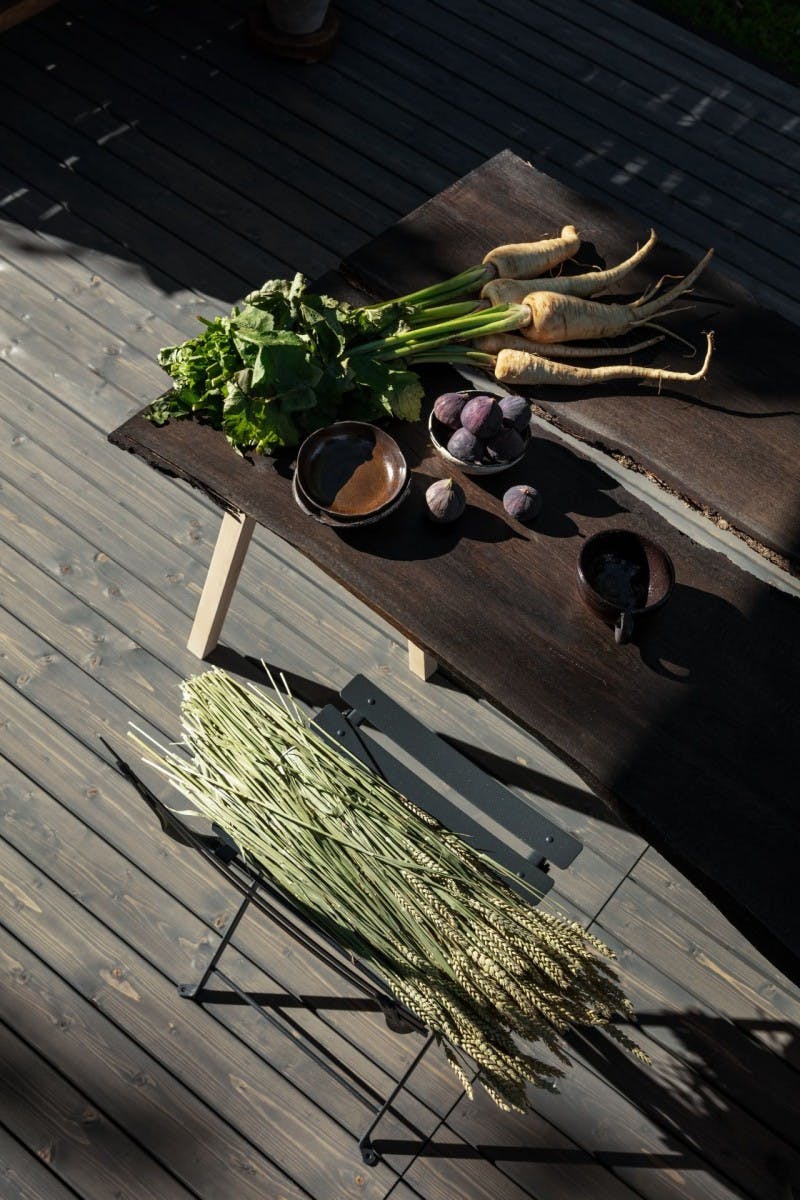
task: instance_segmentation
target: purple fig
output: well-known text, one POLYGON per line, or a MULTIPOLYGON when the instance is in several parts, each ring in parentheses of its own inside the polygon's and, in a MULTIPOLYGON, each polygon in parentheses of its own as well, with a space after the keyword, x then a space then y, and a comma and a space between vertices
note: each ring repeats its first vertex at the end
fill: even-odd
POLYGON ((503 497, 503 505, 509 515, 522 522, 533 520, 541 511, 542 503, 541 496, 537 489, 527 484, 515 485, 507 490, 503 497))
POLYGON ((447 442, 446 447, 449 453, 455 458, 463 462, 472 463, 480 462, 484 453, 484 443, 465 428, 460 428, 453 433, 447 442))
POLYGON ((531 409, 530 403, 526 398, 516 395, 511 395, 500 398, 499 405, 502 415, 503 423, 512 427, 520 433, 524 433, 530 424, 531 409))
POLYGON ((438 480, 427 488, 425 495, 425 500, 429 515, 433 520, 439 523, 449 523, 454 521, 462 515, 466 506, 466 501, 464 491, 456 481, 451 478, 438 480))
POLYGON ((488 456, 492 461, 505 462, 516 461, 525 451, 525 442, 521 434, 511 427, 507 426, 502 428, 500 432, 488 440, 486 445, 488 456))
POLYGON ((449 428, 455 430, 461 426, 461 413, 469 397, 469 392, 449 392, 439 396, 433 405, 433 415, 440 423, 449 428))
POLYGON ((498 433, 502 426, 502 415, 497 399, 487 395, 479 395, 474 397, 466 403, 461 413, 461 425, 476 437, 485 440, 498 433))

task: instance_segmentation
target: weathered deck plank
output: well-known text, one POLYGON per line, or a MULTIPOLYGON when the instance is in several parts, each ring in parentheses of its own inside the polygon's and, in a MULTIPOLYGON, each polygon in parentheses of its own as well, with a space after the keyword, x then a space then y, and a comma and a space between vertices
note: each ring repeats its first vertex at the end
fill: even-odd
POLYGON ((44 1155, 29 1150, 11 1134, 6 1126, 0 1126, 0 1174, 5 1200, 75 1200, 76 1193, 61 1182, 46 1162, 44 1155))
POLYGON ((135 1043, 115 1024, 16 939, 8 937, 0 957, 5 1002, 13 1008, 13 1024, 18 1035, 44 1059, 58 1063, 60 1071, 84 1094, 90 1095, 105 1115, 139 1139, 194 1195, 212 1184, 220 1194, 232 1187, 238 1197, 259 1200, 273 1188, 298 1198, 304 1193, 292 1187, 285 1175, 207 1106, 200 1105, 192 1093, 174 1079, 152 1055, 135 1043), (130 1104, 129 1095, 135 1096, 136 1104, 130 1104))
MULTIPOLYGON (((36 1053, 4 1024, 0 1029, 0 1060, 5 1085, 0 1094, 0 1112, 4 1121, 21 1142, 38 1150, 53 1166, 58 1176, 86 1200, 105 1200, 113 1192, 123 1200, 191 1200, 191 1193, 93 1104, 51 1065, 51 1060, 36 1053)), ((19 889, 24 898, 17 901, 18 908, 36 907, 35 901, 19 889)))
MULTIPOLYGON (((145 1046, 181 1081, 191 1080, 192 1091, 224 1115, 239 1133, 258 1146, 268 1144, 271 1155, 283 1164, 286 1175, 313 1196, 332 1181, 346 1194, 354 1185, 358 1168, 342 1137, 340 1122, 306 1098, 300 1086, 294 1086, 269 1063, 207 1013, 189 1003, 180 1009, 180 1035, 176 1037, 175 986, 180 980, 173 975, 171 980, 123 943, 65 891, 6 844, 0 850, 0 861, 24 897, 36 897, 16 906, 9 918, 9 929, 26 945, 32 941, 73 985, 114 1021, 122 1024, 132 1039, 145 1046)), ((393 1176, 385 1166, 365 1176, 359 1193, 365 1197, 382 1197, 393 1176)), ((183 1200, 183 1189, 175 1187, 174 1194, 183 1200)))

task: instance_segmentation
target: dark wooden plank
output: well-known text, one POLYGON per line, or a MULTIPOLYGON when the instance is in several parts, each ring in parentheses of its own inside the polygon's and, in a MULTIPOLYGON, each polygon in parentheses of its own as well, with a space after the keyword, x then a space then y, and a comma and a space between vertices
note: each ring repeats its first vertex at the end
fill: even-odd
POLYGON ((269 96, 259 97, 222 75, 202 72, 166 47, 154 33, 144 43, 142 23, 119 10, 105 9, 101 27, 80 19, 79 8, 68 24, 62 15, 40 25, 37 39, 18 38, 13 49, 46 68, 48 63, 63 82, 87 94, 100 92, 116 113, 128 119, 135 113, 146 118, 147 135, 165 143, 261 202, 269 194, 271 206, 283 193, 275 189, 274 174, 292 188, 287 194, 290 211, 292 198, 311 199, 324 207, 324 234, 337 227, 337 216, 360 230, 373 232, 398 215, 407 196, 380 185, 381 172, 375 167, 375 195, 356 185, 351 177, 363 168, 363 156, 322 134, 309 122, 298 119, 269 96))
POLYGON ((147 277, 147 268, 131 269, 125 258, 125 247, 91 223, 73 214, 62 201, 55 201, 30 181, 25 163, 23 175, 13 171, 5 163, 0 165, 0 190, 5 218, 0 224, 0 241, 4 253, 25 263, 34 274, 41 271, 49 262, 57 262, 56 278, 62 271, 74 274, 84 287, 113 287, 114 291, 144 307, 145 313, 158 314, 166 320, 174 320, 186 338, 192 330, 195 320, 187 314, 187 309, 206 312, 211 315, 219 311, 219 301, 213 302, 169 279, 163 290, 147 277))
MULTIPOLYGON (((280 246, 290 238, 286 225, 264 215, 264 226, 271 229, 277 250, 266 251, 174 193, 172 187, 178 171, 189 177, 196 189, 201 178, 204 192, 212 190, 213 183, 173 157, 169 170, 170 153, 154 147, 149 155, 137 154, 137 137, 129 145, 130 156, 138 161, 131 165, 116 152, 117 137, 101 143, 71 128, 8 85, 2 92, 4 123, 48 156, 53 167, 75 177, 77 184, 88 187, 82 205, 90 204, 94 188, 101 188, 116 206, 125 205, 147 225, 151 239, 157 233, 176 271, 183 272, 193 263, 202 264, 202 278, 212 266, 216 268, 217 287, 234 288, 233 300, 270 275, 285 273, 289 266, 280 259, 280 246), (160 169, 159 159, 167 161, 167 169, 160 169)), ((301 236, 296 239, 312 273, 329 266, 330 254, 301 236)), ((119 123, 116 130, 120 138, 131 132, 119 123)), ((75 207, 81 211, 80 200, 75 207)))
MULTIPOLYGON (((708 1185, 718 1171, 717 1186, 724 1187, 726 1177, 731 1195, 775 1197, 792 1172, 793 1152, 714 1089, 710 1081, 699 1078, 649 1040, 638 1027, 629 1031, 654 1058, 652 1067, 644 1069, 600 1035, 582 1041, 581 1059, 587 1058, 611 1086, 663 1128, 663 1141, 660 1150, 622 1138, 614 1139, 607 1122, 603 1129, 582 1133, 581 1144, 596 1147, 597 1159, 593 1161, 579 1146, 545 1140, 528 1119, 505 1115, 500 1122, 483 1096, 477 1094, 475 1104, 461 1103, 451 1118, 452 1125, 523 1182, 531 1181, 536 1196, 547 1196, 547 1180, 561 1180, 552 1194, 565 1195, 581 1175, 591 1182, 588 1195, 603 1187, 603 1178, 597 1168, 601 1162, 620 1186, 617 1172, 646 1197, 659 1187, 659 1174, 675 1172, 688 1195, 708 1185), (690 1143, 693 1152, 682 1151, 679 1142, 690 1143)), ((577 1065, 559 1087, 567 1101, 573 1088, 580 1088, 589 1073, 584 1065, 577 1065)))
MULTIPOLYGON (((695 311, 669 322, 697 343, 701 327, 713 327, 717 333, 717 349, 708 381, 689 392, 621 392, 613 387, 590 389, 536 389, 536 402, 570 432, 632 458, 681 494, 727 519, 735 527, 789 558, 800 558, 800 535, 795 514, 797 493, 786 494, 797 474, 794 468, 800 436, 800 421, 790 384, 793 374, 788 357, 794 327, 753 303, 721 274, 709 270, 698 284, 695 311)), ((380 295, 397 295, 481 261, 487 247, 559 227, 568 216, 583 230, 585 239, 608 262, 620 261, 646 233, 612 211, 575 194, 509 154, 501 154, 346 260, 344 270, 380 295)), ((667 247, 656 247, 647 270, 629 278, 632 293, 663 273, 682 275, 690 260, 667 247)), ((657 363, 675 362, 675 346, 660 350, 657 363)))
MULTIPOLYGON (((595 1156, 583 1146, 587 1138, 582 1131, 574 1140, 549 1124, 539 1112, 524 1114, 500 1113, 481 1088, 476 1088, 473 1101, 465 1097, 454 1110, 448 1121, 449 1126, 464 1139, 476 1158, 481 1155, 493 1162, 499 1171, 530 1191, 539 1200, 560 1200, 569 1195, 590 1195, 593 1200, 622 1200, 640 1195, 616 1174, 604 1155, 595 1156)), ((568 1094, 582 1082, 569 1072, 561 1087, 568 1094)))
POLYGON ((152 355, 146 355, 119 338, 105 334, 76 309, 70 309, 27 278, 17 276, 18 312, 23 313, 22 320, 2 306, 3 342, 10 352, 13 369, 27 360, 28 368, 43 377, 66 355, 62 344, 67 343, 67 361, 71 360, 95 381, 94 387, 102 392, 114 390, 119 405, 105 404, 106 421, 114 409, 134 408, 148 389, 161 386, 164 378, 152 355))
MULTIPOLYGON (((0 223, 0 262, 18 287, 25 280, 45 288, 54 302, 63 302, 68 310, 74 308, 95 323, 95 346, 109 333, 121 338, 127 347, 143 352, 152 363, 157 349, 189 336, 196 326, 196 316, 177 309, 169 312, 169 317, 157 313, 139 297, 130 296, 112 283, 95 274, 85 265, 65 253, 58 254, 54 246, 48 254, 46 244, 42 239, 40 252, 22 241, 19 228, 7 221, 0 223)), ((198 298, 197 310, 202 311, 205 307, 198 298)))
MULTIPOLYGON (((648 961, 662 964, 674 981, 702 1001, 735 1020, 758 1035, 760 1022, 764 1022, 765 1044, 770 1042, 771 1025, 782 1026, 785 1033, 796 1036, 796 1027, 800 1021, 800 988, 790 980, 779 983, 720 943, 714 941, 690 921, 631 879, 626 879, 608 903, 600 918, 603 926, 612 929, 617 937, 648 961)), ((796 1050, 792 1050, 791 1061, 796 1061, 796 1050)))
MULTIPOLYGON (((423 136, 426 122, 419 116, 404 121, 410 127, 407 136, 392 137, 385 122, 391 110, 359 85, 348 81, 331 61, 318 63, 310 73, 300 64, 288 64, 279 59, 270 59, 267 74, 263 55, 247 44, 244 19, 232 20, 230 12, 210 4, 196 10, 190 19, 203 34, 202 41, 193 38, 187 48, 187 9, 180 11, 173 5, 153 6, 144 13, 126 1, 117 6, 100 7, 87 2, 80 10, 89 22, 113 31, 115 7, 134 14, 138 25, 159 35, 149 46, 149 52, 172 63, 178 46, 187 59, 177 67, 181 78, 195 86, 209 86, 199 81, 218 71, 210 85, 237 108, 235 96, 241 97, 238 107, 254 105, 256 111, 280 89, 281 109, 314 127, 317 136, 344 144, 349 178, 366 193, 373 191, 385 203, 402 211, 442 185, 445 175, 437 160, 415 146, 423 136), (319 90, 321 81, 331 81, 333 96, 319 90), (160 44, 162 34, 168 45, 160 44)), ((341 52, 341 39, 337 45, 336 62, 341 52)))
MULTIPOLYGON (((556 2, 539 3, 535 18, 523 0, 493 0, 488 11, 499 11, 529 26, 537 22, 549 54, 553 44, 581 54, 593 66, 581 78, 627 108, 628 102, 655 124, 679 130, 682 138, 714 151, 726 162, 740 165, 745 175, 762 179, 770 171, 782 195, 797 197, 796 163, 800 162, 800 151, 787 132, 785 119, 772 128, 762 120, 744 118, 725 103, 732 86, 699 85, 693 76, 681 80, 673 72, 684 65, 684 57, 663 37, 650 55, 643 37, 631 39, 628 27, 621 21, 605 22, 604 12, 585 0, 574 0, 567 14, 556 2)), ((437 0, 452 11, 453 0, 437 0)), ((701 53, 710 46, 698 40, 701 53)))
POLYGON ((711 1178, 727 1184, 732 1194, 770 1200, 800 1174, 800 1155, 728 1097, 723 1099, 712 1085, 697 1078, 658 1043, 649 1039, 646 1032, 634 1027, 629 1030, 652 1060, 648 1065, 641 1064, 611 1039, 597 1031, 580 1031, 569 1037, 570 1052, 638 1110, 646 1118, 655 1121, 665 1134, 665 1140, 672 1136, 685 1143, 704 1165, 687 1166, 700 1179, 711 1178))
MULTIPOLYGON (((526 1120, 534 1119, 540 1114, 611 1171, 620 1181, 645 1200, 667 1200, 688 1195, 706 1200, 741 1198, 742 1192, 736 1182, 726 1178, 689 1144, 682 1134, 658 1115, 640 1108, 635 1097, 618 1088, 612 1078, 608 1081, 581 1061, 582 1055, 576 1053, 575 1060, 557 1093, 541 1089, 528 1091, 533 1112, 526 1120)), ((583 1158, 561 1145, 550 1146, 549 1159, 569 1165, 583 1158)), ((405 1176, 412 1186, 422 1182, 426 1175, 427 1162, 420 1157, 405 1176)), ((536 1147, 524 1139, 523 1146, 535 1161, 536 1147)), ((487 1129, 497 1135, 497 1124, 488 1114, 487 1129)), ((455 1193, 441 1189, 436 1200, 444 1200, 455 1193)), ((503 1162, 502 1141, 496 1153, 503 1162)))
MULTIPOLYGON (((32 70, 30 57, 6 50, 2 58, 5 81, 22 95, 155 180, 186 201, 190 212, 195 205, 219 222, 219 230, 232 231, 245 239, 257 267, 259 252, 282 261, 287 271, 295 267, 315 272, 331 253, 353 248, 364 240, 364 231, 339 213, 334 179, 317 180, 318 195, 306 194, 299 186, 304 172, 314 178, 313 168, 287 165, 288 180, 281 178, 281 159, 262 138, 262 130, 251 127, 249 141, 258 136, 262 163, 277 158, 271 174, 251 160, 233 154, 221 140, 225 127, 244 128, 214 108, 208 117, 200 96, 185 89, 172 104, 175 109, 192 112, 196 125, 172 117, 165 104, 149 100, 146 93, 129 86, 123 88, 96 69, 88 76, 85 63, 51 39, 39 36, 36 42, 38 70, 32 70)), ((150 85, 161 98, 174 87, 167 75, 153 71, 150 85)), ((213 255, 217 247, 209 237, 208 251, 213 255)), ((385 217, 372 224, 376 230, 387 222, 385 217)), ((143 63, 136 77, 145 72, 143 63)), ((148 87, 147 77, 139 85, 148 87)))
POLYGON ((633 4, 626 0, 603 0, 602 4, 592 3, 596 26, 604 31, 615 30, 618 37, 627 40, 634 36, 648 51, 656 61, 663 60, 665 44, 671 48, 670 65, 674 71, 681 67, 686 77, 719 88, 725 103, 736 107, 751 119, 772 122, 797 140, 800 133, 797 128, 795 104, 797 89, 790 84, 641 5, 633 4))
POLYGON ((735 956, 746 960, 762 975, 773 979, 782 987, 790 987, 789 983, 771 963, 761 955, 706 897, 652 847, 648 847, 630 872, 630 878, 677 912, 681 918, 691 922, 708 938, 732 951, 735 956))
POLYGON ((565 62, 556 49, 551 52, 540 30, 483 9, 482 27, 471 26, 470 18, 481 6, 467 7, 457 22, 435 5, 426 5, 409 16, 400 4, 390 9, 381 4, 379 26, 394 42, 422 57, 430 80, 440 80, 447 69, 453 78, 464 77, 486 94, 479 112, 488 122, 527 123, 530 114, 554 136, 556 131, 586 154, 596 145, 606 143, 605 160, 635 175, 637 188, 647 184, 659 191, 664 177, 679 169, 670 191, 671 205, 685 209, 685 221, 697 225, 697 236, 711 238, 721 254, 746 270, 756 262, 791 294, 795 263, 800 255, 800 241, 795 234, 798 209, 765 185, 754 189, 741 174, 697 149, 690 142, 663 128, 656 134, 645 115, 632 108, 623 114, 583 81, 589 64, 573 55, 565 62), (501 99, 483 81, 500 76, 506 81, 501 99), (625 130, 624 144, 614 136, 622 118, 625 130), (535 72, 530 71, 531 56, 537 59, 535 72), (772 219, 759 221, 754 210, 772 219), (567 91, 564 78, 576 80, 567 91))
POLYGON ((720 556, 693 545, 597 469, 548 436, 535 442, 537 473, 551 515, 525 534, 505 519, 497 496, 471 479, 463 481, 470 507, 460 526, 444 536, 422 519, 422 491, 432 477, 444 474, 442 460, 429 456, 421 430, 397 431, 415 467, 416 486, 402 510, 379 525, 343 535, 309 521, 292 502, 288 482, 270 460, 235 459, 218 433, 193 424, 175 423, 159 429, 137 416, 112 435, 113 441, 256 517, 428 650, 469 691, 486 697, 554 748, 678 864, 751 931, 769 958, 782 951, 792 958, 800 948, 797 920, 781 898, 792 877, 798 839, 781 801, 794 787, 789 753, 797 602, 746 577, 720 556), (671 601, 624 652, 614 648, 607 630, 581 609, 573 583, 579 536, 607 526, 614 515, 664 543, 675 562, 680 585, 671 601), (756 746, 738 734, 741 710, 774 714, 756 746), (470 595, 480 607, 480 627, 488 632, 477 641, 465 606, 470 595), (504 595, 528 597, 508 622, 504 595), (741 872, 738 854, 748 846, 748 873, 741 872), (497 594, 499 577, 507 590, 497 594))
MULTIPOLYGON (((7 1127, 51 1166, 57 1178, 67 1183, 85 1200, 106 1200, 111 1195, 126 1200, 191 1200, 192 1194, 121 1129, 109 1119, 42 1057, 36 1053, 5 1024, 0 1023, 0 1061, 5 1086, 0 1090, 0 1113, 7 1127)), ((17 909, 38 909, 37 901, 21 887, 15 888, 4 881, 5 889, 13 898, 17 909)))
MULTIPOLYGON (((455 10, 453 0, 441 0, 417 8, 412 19, 486 62, 487 73, 501 70, 518 100, 543 93, 592 122, 601 123, 609 133, 623 124, 632 158, 647 156, 649 168, 666 177, 670 167, 681 173, 670 193, 677 202, 706 214, 712 210, 716 221, 736 231, 741 244, 741 264, 756 247, 793 265, 799 254, 791 251, 797 225, 798 207, 779 188, 782 184, 797 189, 797 174, 788 163, 778 164, 773 158, 760 163, 757 151, 733 139, 705 141, 702 122, 676 126, 673 109, 648 103, 658 84, 651 77, 648 91, 629 99, 618 78, 634 55, 618 56, 615 64, 619 75, 603 69, 610 59, 603 55, 604 47, 590 29, 583 30, 592 44, 581 50, 575 44, 582 29, 575 19, 567 21, 562 11, 555 19, 542 7, 534 14, 516 0, 510 0, 512 11, 505 13, 509 0, 490 6, 472 0, 455 10), (530 53, 538 55, 535 73, 530 72, 530 53), (572 79, 573 85, 566 93, 563 80, 572 79), (753 219, 760 212, 767 221, 753 219), (457 10, 460 20, 451 20, 457 10)), ((403 11, 396 0, 390 0, 393 12, 403 11)))
MULTIPOLYGON (((13 771, 2 796, 3 828, 6 841, 43 869, 89 912, 103 912, 105 925, 124 943, 173 982, 196 979, 210 954, 219 931, 205 927, 177 892, 177 880, 166 891, 69 813, 54 799, 13 771), (117 895, 124 878, 124 898, 117 895)), ((339 1024, 326 1019, 325 997, 359 994, 292 942, 290 938, 253 910, 245 922, 246 938, 227 950, 221 967, 244 989, 288 998, 288 1010, 297 1030, 306 1029, 337 1069, 348 1071, 377 1097, 387 1096, 395 1079, 420 1047, 416 1039, 399 1039, 388 1031, 379 1014, 341 1009, 339 1024), (293 996, 319 996, 322 1018, 291 1004, 293 996), (246 951, 256 947, 260 966, 246 951)), ((211 1005, 208 1011, 283 1074, 293 1078, 306 1095, 314 1096, 331 1086, 325 1109, 343 1126, 365 1125, 370 1113, 370 1095, 359 1105, 304 1055, 301 1041, 287 1027, 283 1031, 254 1020, 248 1009, 211 1005)), ((217 1128, 216 1144, 225 1144, 225 1108, 217 1115, 180 1087, 172 1087, 139 1051, 139 1071, 152 1072, 152 1105, 175 1110, 186 1128, 189 1150, 201 1127, 217 1128)), ((437 1054, 413 1082, 426 1098, 426 1104, 416 1103, 411 1092, 401 1106, 426 1133, 437 1120, 436 1104, 447 1106, 458 1093, 457 1081, 437 1054)), ((149 1143, 149 1149, 189 1186, 198 1188, 197 1171, 166 1151, 173 1132, 149 1143)), ((102 1108, 110 1114, 124 1104, 118 1078, 108 1080, 102 1108)), ((139 841, 165 841, 159 829, 142 808, 139 841)), ((96 1030, 100 1059, 113 1060, 113 1035, 96 1030)), ((134 1077, 126 1065, 132 1050, 122 1050, 114 1076, 134 1077)), ((204 1167, 210 1178, 224 1176, 224 1164, 211 1158, 204 1167)), ((79 1049, 68 1045, 57 1059, 62 1070, 79 1049)), ((247 1150, 230 1129, 226 1131, 234 1155, 247 1150)), ((260 1170, 250 1172, 255 1181, 270 1165, 262 1162, 260 1170)), ((15 1028, 30 1040, 18 1019, 15 1028)), ((184 1008, 176 998, 176 1019, 184 1008)), ((407 1127, 397 1126, 392 1132, 408 1133, 407 1127)), ((53 1059, 55 1047, 41 1052, 53 1059)), ((142 1121, 155 1122, 152 1110, 142 1121)))
MULTIPOLYGON (((51 208, 42 216, 49 221, 56 216, 62 205, 72 206, 85 222, 87 231, 96 226, 101 231, 103 245, 109 236, 116 241, 120 257, 134 258, 138 269, 147 271, 153 283, 169 292, 185 289, 206 292, 219 301, 220 297, 233 301, 247 289, 247 282, 178 240, 142 213, 129 206, 121 196, 116 196, 89 180, 59 166, 62 157, 69 157, 71 147, 62 143, 62 155, 41 149, 25 132, 3 127, 4 161, 26 183, 32 184, 51 200, 51 208)), ((55 224, 52 232, 59 232, 55 224)))
POLYGON ((0 1174, 5 1200, 76 1200, 76 1193, 59 1180, 40 1155, 25 1148, 4 1126, 0 1126, 0 1174))

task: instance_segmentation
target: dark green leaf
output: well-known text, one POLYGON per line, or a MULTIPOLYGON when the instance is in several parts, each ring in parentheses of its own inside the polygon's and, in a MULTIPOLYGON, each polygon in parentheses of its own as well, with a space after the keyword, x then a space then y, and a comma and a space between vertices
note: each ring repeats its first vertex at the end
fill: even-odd
POLYGON ((348 365, 357 383, 368 390, 375 399, 380 402, 386 412, 401 419, 411 421, 419 420, 424 390, 416 373, 403 368, 370 358, 365 355, 360 355, 350 359, 348 365))

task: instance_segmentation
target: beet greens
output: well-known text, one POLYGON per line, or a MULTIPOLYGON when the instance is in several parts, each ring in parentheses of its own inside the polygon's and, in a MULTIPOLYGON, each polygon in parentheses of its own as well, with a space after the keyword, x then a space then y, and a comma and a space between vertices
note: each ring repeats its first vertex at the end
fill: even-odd
POLYGON ((228 316, 201 320, 206 327, 199 336, 160 351, 158 361, 173 379, 173 388, 152 405, 147 416, 158 425, 177 418, 193 416, 222 430, 234 449, 270 453, 282 446, 296 446, 309 432, 343 418, 371 421, 388 416, 410 421, 418 421, 424 390, 418 376, 410 367, 416 353, 438 347, 455 336, 470 337, 511 327, 503 321, 504 309, 478 311, 481 302, 451 302, 464 285, 448 280, 427 289, 419 302, 407 298, 362 308, 306 290, 306 281, 299 273, 292 281, 274 280, 248 295, 228 316))
POLYGON ((252 449, 269 453, 281 446, 296 445, 306 434, 343 416, 367 420, 389 415, 409 420, 418 420, 423 390, 417 376, 399 364, 384 364, 369 356, 350 361, 351 346, 396 331, 402 322, 397 310, 360 310, 332 298, 307 292, 305 279, 298 274, 292 281, 273 280, 246 297, 241 308, 235 307, 229 316, 202 321, 206 328, 199 336, 160 351, 158 360, 175 382, 172 389, 153 404, 148 415, 155 423, 192 415, 221 429, 236 450, 252 449))

